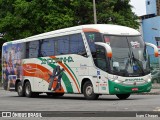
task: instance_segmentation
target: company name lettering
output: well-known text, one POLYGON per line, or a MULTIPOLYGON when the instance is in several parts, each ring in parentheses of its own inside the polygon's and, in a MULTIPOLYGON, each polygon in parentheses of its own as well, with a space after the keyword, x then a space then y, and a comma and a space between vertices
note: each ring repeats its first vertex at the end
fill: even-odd
POLYGON ((66 62, 74 62, 72 58, 72 57, 69 56, 67 59, 67 57, 53 58, 49 58, 45 59, 45 58, 42 59, 42 63, 40 64, 54 64, 59 62, 63 62, 61 61, 66 62))
POLYGON ((143 78, 136 78, 134 79, 127 79, 124 81, 143 81, 143 78))

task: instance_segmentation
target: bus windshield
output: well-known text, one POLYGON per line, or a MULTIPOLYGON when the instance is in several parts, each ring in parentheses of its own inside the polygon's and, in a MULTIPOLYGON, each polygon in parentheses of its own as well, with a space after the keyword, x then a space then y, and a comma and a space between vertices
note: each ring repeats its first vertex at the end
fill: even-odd
POLYGON ((110 62, 110 70, 111 74, 113 74, 123 76, 142 76, 147 74, 150 72, 149 67, 149 60, 147 54, 145 43, 143 41, 141 36, 114 36, 104 35, 104 42, 105 42, 111 46, 112 50, 112 59, 111 57, 109 64, 110 62))

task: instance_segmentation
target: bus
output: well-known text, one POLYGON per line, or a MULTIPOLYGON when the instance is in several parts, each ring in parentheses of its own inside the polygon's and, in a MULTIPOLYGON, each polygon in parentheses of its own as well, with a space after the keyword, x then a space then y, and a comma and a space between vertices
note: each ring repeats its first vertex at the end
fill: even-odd
POLYGON ((89 25, 84 25, 67 28, 44 33, 26 38, 4 43, 2 47, 2 80, 4 89, 10 91, 17 91, 18 96, 35 97, 42 93, 45 93, 49 96, 57 97, 62 96, 66 93, 82 93, 87 100, 91 100, 98 99, 99 95, 103 95, 107 94, 116 95, 120 99, 126 99, 133 93, 149 92, 151 89, 151 85, 150 62, 146 47, 149 46, 153 48, 155 56, 158 57, 158 48, 153 44, 144 42, 140 34, 137 30, 124 26, 105 24, 91 24, 89 25))

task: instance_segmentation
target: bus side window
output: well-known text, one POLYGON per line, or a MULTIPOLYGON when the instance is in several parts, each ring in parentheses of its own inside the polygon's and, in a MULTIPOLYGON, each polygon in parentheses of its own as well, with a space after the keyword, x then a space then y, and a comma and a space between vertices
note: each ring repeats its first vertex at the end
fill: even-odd
POLYGON ((96 32, 86 32, 85 35, 89 46, 92 54, 96 51, 95 41, 96 42, 103 42, 103 40, 101 34, 96 32))
POLYGON ((38 56, 39 43, 38 39, 37 41, 33 41, 29 42, 29 58, 37 58, 38 56))
POLYGON ((58 40, 55 40, 54 43, 55 51, 55 55, 59 55, 59 50, 58 47, 59 49, 58 44, 58 40))
POLYGON ((69 54, 69 36, 62 36, 57 38, 58 44, 57 46, 58 48, 57 54, 61 55, 65 54, 69 54))
POLYGON ((53 56, 55 55, 54 50, 55 52, 54 48, 54 44, 55 38, 51 38, 43 40, 43 43, 41 40, 41 48, 40 53, 40 57, 53 56))
POLYGON ((101 46, 97 46, 96 44, 96 51, 95 55, 92 55, 96 66, 101 69, 105 71, 107 71, 108 66, 107 65, 107 61, 105 48, 101 46))
POLYGON ((85 47, 84 44, 83 39, 81 35, 82 34, 72 34, 74 35, 70 35, 70 54, 74 54, 85 55, 86 53, 85 47))
POLYGON ((26 42, 26 53, 25 58, 29 58, 29 42, 26 42))

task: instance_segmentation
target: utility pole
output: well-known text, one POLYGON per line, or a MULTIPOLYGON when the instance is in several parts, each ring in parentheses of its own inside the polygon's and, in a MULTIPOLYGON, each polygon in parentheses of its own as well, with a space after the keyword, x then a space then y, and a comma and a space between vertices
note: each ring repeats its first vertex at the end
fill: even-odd
POLYGON ((94 18, 94 24, 97 24, 97 20, 96 11, 96 7, 95 0, 93 0, 93 6, 94 18))

